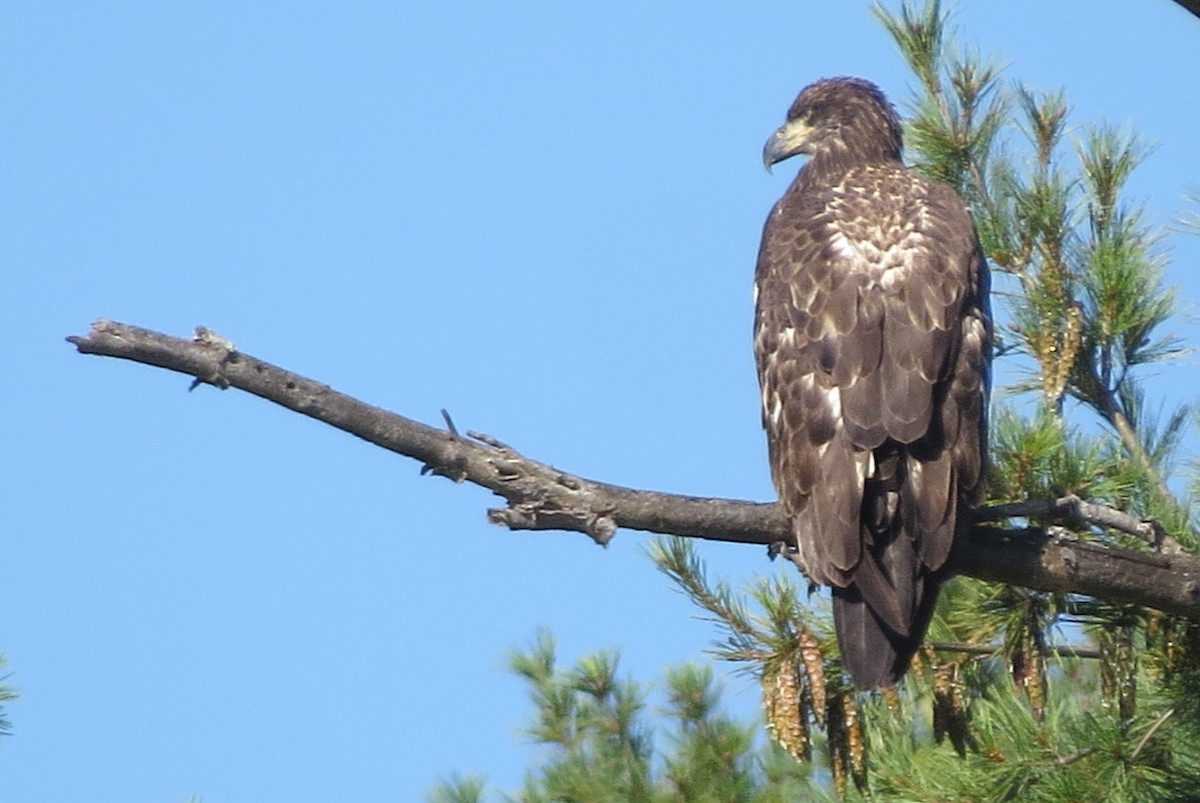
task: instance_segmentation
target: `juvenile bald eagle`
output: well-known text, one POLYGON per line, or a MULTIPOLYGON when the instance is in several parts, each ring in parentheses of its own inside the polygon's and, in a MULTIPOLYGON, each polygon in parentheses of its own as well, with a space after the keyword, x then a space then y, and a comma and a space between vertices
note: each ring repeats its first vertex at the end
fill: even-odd
POLYGON ((820 80, 803 90, 789 109, 786 122, 767 142, 762 156, 767 167, 799 153, 810 157, 766 221, 756 271, 755 351, 773 480, 793 528, 795 556, 811 580, 832 587, 834 616, 843 665, 861 690, 892 685, 904 674, 928 627, 958 525, 979 498, 985 456, 991 332, 987 268, 969 212, 955 191, 903 167, 901 123, 877 86, 855 77, 820 80))

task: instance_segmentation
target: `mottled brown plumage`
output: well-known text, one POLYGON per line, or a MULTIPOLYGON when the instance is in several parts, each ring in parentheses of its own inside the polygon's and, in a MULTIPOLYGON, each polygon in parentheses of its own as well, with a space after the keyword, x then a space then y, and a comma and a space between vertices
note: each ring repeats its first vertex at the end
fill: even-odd
POLYGON ((904 673, 927 628, 962 511, 979 500, 986 448, 986 404, 991 342, 987 269, 969 213, 954 190, 906 169, 901 162, 901 128, 894 111, 877 87, 858 78, 820 80, 802 91, 763 151, 767 166, 802 152, 811 156, 767 219, 757 265, 755 347, 773 479, 791 521, 799 560, 812 581, 832 586, 835 622, 844 665, 858 688, 892 685, 904 673))

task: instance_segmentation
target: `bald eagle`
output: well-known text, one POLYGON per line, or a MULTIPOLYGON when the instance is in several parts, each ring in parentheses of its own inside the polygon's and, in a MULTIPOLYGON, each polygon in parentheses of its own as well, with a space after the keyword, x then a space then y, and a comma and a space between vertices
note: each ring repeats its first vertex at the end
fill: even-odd
POLYGON ((845 669, 860 690, 892 685, 904 674, 928 627, 957 529, 980 495, 986 449, 986 401, 989 385, 991 329, 986 263, 969 213, 955 190, 906 169, 901 160, 901 125, 892 107, 877 86, 855 77, 820 80, 804 89, 789 109, 786 122, 768 139, 762 156, 767 167, 800 153, 810 157, 766 220, 756 271, 755 352, 773 481, 792 524, 792 555, 812 581, 831 586, 836 631, 845 669))

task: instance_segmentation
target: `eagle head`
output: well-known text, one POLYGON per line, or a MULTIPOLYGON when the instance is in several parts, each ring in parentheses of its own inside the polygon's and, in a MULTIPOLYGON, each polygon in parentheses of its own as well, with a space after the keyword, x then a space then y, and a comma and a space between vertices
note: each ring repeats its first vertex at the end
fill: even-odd
POLYGON ((899 160, 902 143, 900 122, 889 101, 876 85, 860 78, 840 77, 817 81, 802 90, 788 111, 786 122, 767 141, 763 150, 763 161, 768 170, 772 165, 798 154, 808 154, 817 159, 825 155, 847 157, 854 161, 899 160))

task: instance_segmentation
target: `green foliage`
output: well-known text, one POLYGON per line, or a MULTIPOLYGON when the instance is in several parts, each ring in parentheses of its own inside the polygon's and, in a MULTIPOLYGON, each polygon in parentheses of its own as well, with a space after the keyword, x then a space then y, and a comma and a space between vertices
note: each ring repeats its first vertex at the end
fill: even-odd
POLYGON ((992 432, 991 457, 998 470, 993 472, 989 489, 992 497, 999 500, 1055 498, 1066 494, 1074 494, 1100 503, 1117 504, 1128 497, 1137 483, 1137 477, 1110 439, 1085 435, 1076 427, 1068 426, 1045 412, 1030 418, 1021 417, 1013 409, 1001 407, 994 416, 992 432))
POLYGON ((485 781, 481 776, 473 776, 463 777, 453 773, 450 778, 440 784, 428 797, 429 803, 479 803, 484 799, 485 781))
POLYGON ((556 757, 548 761, 537 778, 529 778, 523 800, 574 800, 645 799, 648 793, 650 748, 648 737, 641 729, 638 721, 644 707, 643 693, 634 682, 617 680, 617 655, 610 652, 597 652, 582 659, 577 666, 565 672, 555 671, 555 641, 544 632, 530 651, 514 653, 510 658, 511 669, 528 681, 539 716, 527 733, 534 741, 559 747, 556 757))
POLYGON ((991 685, 992 694, 978 698, 972 705, 973 749, 960 757, 951 752, 898 742, 893 733, 907 728, 911 717, 921 714, 906 704, 894 711, 870 708, 873 742, 881 745, 875 756, 876 798, 887 800, 952 800, 956 801, 1173 800, 1173 772, 1167 772, 1163 752, 1169 737, 1160 721, 1139 721, 1128 728, 1105 712, 1078 707, 1078 695, 1086 694, 1091 678, 1065 676, 1052 686, 1044 717, 1037 717, 1011 682, 1002 680, 991 685))
MULTIPOLYGON (((1190 800, 1200 786, 1195 712, 1184 711, 1180 700, 1195 701, 1200 672, 1186 639, 1200 639, 1190 626, 1133 607, 1045 594, 958 578, 947 586, 931 632, 934 641, 919 658, 902 689, 863 695, 846 694, 831 639, 822 643, 824 687, 832 699, 855 701, 864 730, 859 743, 866 749, 864 785, 837 785, 835 768, 832 783, 843 798, 856 799, 867 791, 875 800, 920 801, 1190 800), (1055 630, 1067 620, 1083 624, 1096 648, 1059 648, 1055 630), (1172 644, 1174 664, 1166 664, 1165 644, 1172 644)), ((801 662, 793 643, 814 615, 804 608, 782 615, 796 600, 788 582, 769 578, 749 584, 745 592, 758 610, 745 612, 745 621, 754 623, 753 651, 765 656, 756 665, 743 657, 747 670, 766 683, 778 662, 801 662)), ((854 751, 854 741, 817 716, 821 709, 799 702, 810 729, 826 726, 825 738, 814 738, 806 762, 836 767, 838 752, 854 751)), ((704 575, 704 567, 682 539, 658 544, 653 557, 668 575, 689 564, 699 570, 690 579, 704 575)), ((712 596, 693 585, 688 595, 701 599, 712 596)), ((727 643, 716 643, 714 653, 729 657, 727 643)))
MULTIPOLYGON (((712 669, 689 664, 666 670, 665 701, 657 719, 662 732, 654 732, 648 721, 647 688, 617 677, 618 657, 614 652, 593 653, 566 670, 556 668, 555 642, 543 632, 529 649, 511 654, 510 668, 527 681, 536 712, 527 732, 533 741, 548 749, 536 767, 527 772, 524 788, 506 799, 528 803, 555 801, 673 803, 677 801, 705 801, 737 803, 779 803, 795 799, 820 800, 827 794, 809 778, 809 771, 776 748, 762 745, 755 723, 737 723, 722 712, 712 669)), ((476 803, 484 799, 485 783, 478 777, 453 776, 434 789, 428 799, 436 803, 476 803)))
MULTIPOLYGON (((0 736, 11 734, 11 724, 5 713, 4 704, 17 699, 19 695, 13 688, 5 683, 0 683, 0 736)), ((7 665, 7 658, 0 654, 0 671, 3 671, 7 665)), ((6 680, 8 676, 2 676, 0 680, 6 680)))

